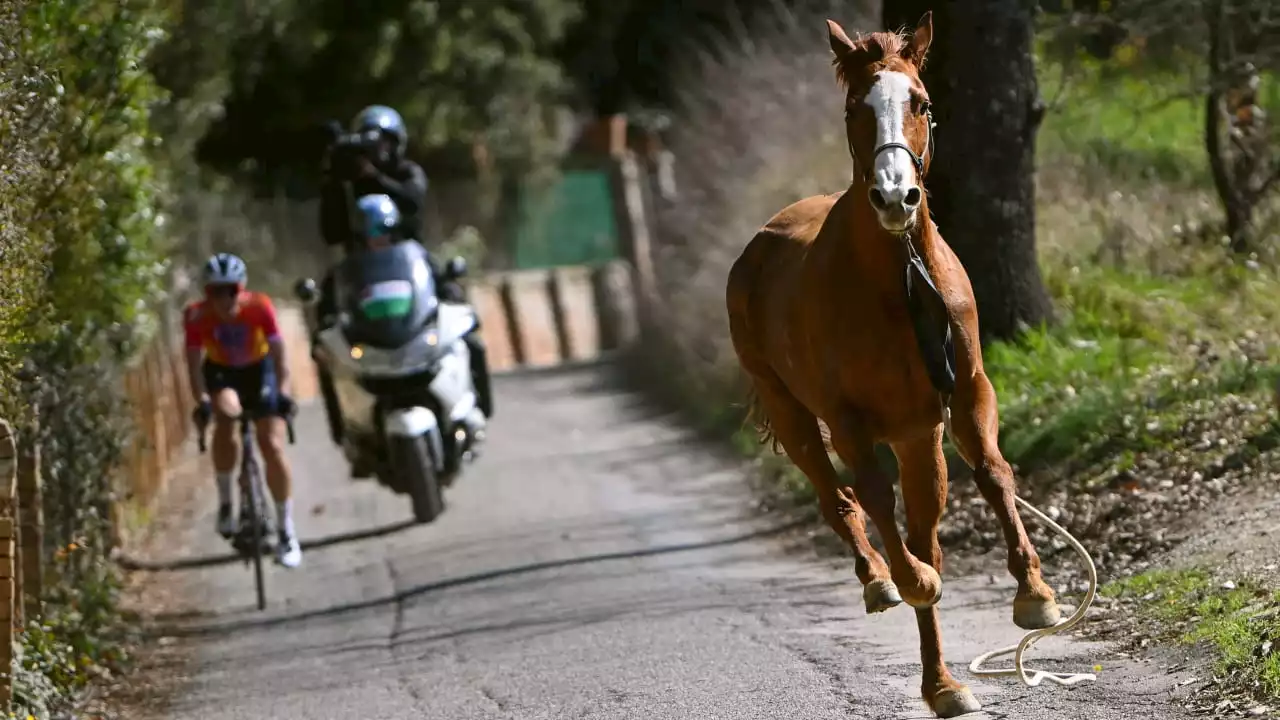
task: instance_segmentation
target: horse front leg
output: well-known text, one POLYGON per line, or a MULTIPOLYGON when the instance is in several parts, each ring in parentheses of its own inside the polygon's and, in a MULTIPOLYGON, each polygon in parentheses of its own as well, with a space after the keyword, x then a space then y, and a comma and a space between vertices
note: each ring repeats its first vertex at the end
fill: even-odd
MULTIPOLYGON (((929 437, 921 440, 893 444, 892 448, 898 460, 899 478, 905 507, 908 533, 907 545, 916 556, 926 561, 939 575, 942 570, 942 553, 938 537, 938 527, 944 511, 948 489, 947 467, 942 449, 942 428, 940 424, 929 437)), ((921 646, 922 664, 921 692, 924 700, 938 717, 948 718, 978 711, 981 706, 968 688, 954 679, 944 663, 938 608, 934 606, 915 610, 921 646)))
POLYGON ((1031 630, 1052 627, 1060 621, 1061 613, 1052 590, 1042 579, 1040 560, 1025 531, 1015 501, 1016 486, 1012 469, 998 449, 998 415, 996 394, 986 374, 979 370, 970 381, 961 381, 951 402, 953 439, 966 462, 974 471, 978 489, 1001 523, 1009 555, 1008 570, 1018 584, 1013 609, 1013 620, 1020 628, 1031 630))

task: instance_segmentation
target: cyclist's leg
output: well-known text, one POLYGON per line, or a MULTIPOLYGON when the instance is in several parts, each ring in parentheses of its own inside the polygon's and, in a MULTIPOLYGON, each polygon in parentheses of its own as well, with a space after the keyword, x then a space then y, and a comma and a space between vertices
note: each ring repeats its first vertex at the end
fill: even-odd
POLYGON ((225 537, 234 535, 236 528, 233 512, 232 485, 239 453, 234 417, 239 416, 240 410, 233 369, 213 364, 206 361, 203 366, 204 377, 214 411, 214 426, 212 442, 212 459, 216 475, 219 506, 217 520, 217 531, 225 537))
POLYGON ((285 452, 286 420, 278 415, 279 386, 272 359, 268 356, 260 364, 260 376, 257 382, 259 401, 254 409, 258 443, 266 470, 266 481, 277 510, 277 528, 279 532, 278 555, 281 563, 289 567, 296 567, 301 559, 300 547, 297 541, 293 513, 291 470, 285 452))

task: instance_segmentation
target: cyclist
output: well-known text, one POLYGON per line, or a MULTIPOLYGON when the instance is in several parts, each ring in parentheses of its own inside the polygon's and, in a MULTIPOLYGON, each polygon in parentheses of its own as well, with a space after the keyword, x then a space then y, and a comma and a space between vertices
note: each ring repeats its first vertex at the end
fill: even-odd
MULTIPOLYGON (((217 477, 218 501, 217 531, 228 539, 247 526, 246 508, 242 507, 238 524, 233 518, 231 496, 232 476, 238 461, 235 420, 242 411, 254 416, 258 442, 266 469, 266 481, 276 505, 278 534, 277 561, 287 568, 299 567, 302 553, 296 535, 292 511, 291 474, 284 452, 285 418, 292 414, 295 406, 287 393, 290 378, 274 306, 267 295, 246 290, 247 272, 244 260, 230 253, 217 253, 203 267, 204 299, 189 304, 184 313, 186 355, 192 393, 197 405, 193 418, 201 432, 212 418, 215 422, 211 453, 217 477)), ((242 504, 250 497, 248 488, 241 487, 242 504)))

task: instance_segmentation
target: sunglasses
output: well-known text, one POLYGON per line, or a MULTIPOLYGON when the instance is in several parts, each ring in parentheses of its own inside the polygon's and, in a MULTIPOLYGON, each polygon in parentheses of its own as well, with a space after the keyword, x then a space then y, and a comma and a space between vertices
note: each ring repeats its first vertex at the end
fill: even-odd
POLYGON ((240 285, 210 285, 205 287, 206 293, 209 297, 237 297, 241 291, 240 285))

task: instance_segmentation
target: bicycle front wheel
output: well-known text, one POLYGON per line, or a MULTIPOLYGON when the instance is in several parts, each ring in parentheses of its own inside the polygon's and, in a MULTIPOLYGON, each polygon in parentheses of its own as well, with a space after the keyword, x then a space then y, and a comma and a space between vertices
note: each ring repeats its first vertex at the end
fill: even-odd
POLYGON ((251 510, 250 517, 251 549, 253 569, 255 578, 257 598, 257 606, 260 611, 266 608, 266 593, 263 563, 263 548, 265 537, 265 523, 263 515, 264 500, 260 482, 255 466, 250 473, 249 481, 251 510))

